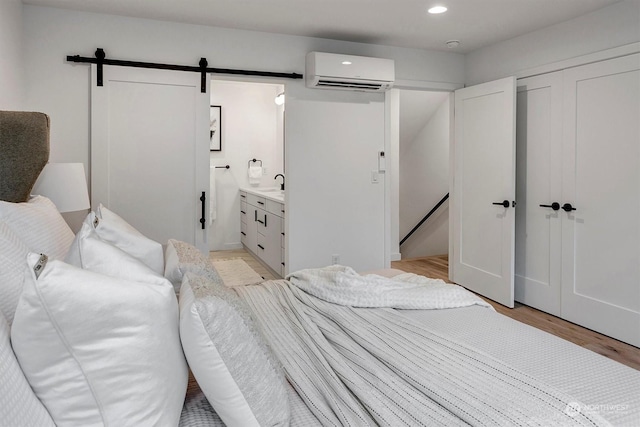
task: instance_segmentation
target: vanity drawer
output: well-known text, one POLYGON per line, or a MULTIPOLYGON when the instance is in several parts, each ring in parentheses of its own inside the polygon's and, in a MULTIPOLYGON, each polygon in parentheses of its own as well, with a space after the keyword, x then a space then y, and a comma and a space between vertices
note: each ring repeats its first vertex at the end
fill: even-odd
POLYGON ((265 208, 266 204, 266 199, 263 197, 258 196, 253 194, 247 194, 246 196, 247 203, 254 206, 262 208, 265 208))
POLYGON ((284 217, 284 205, 281 203, 268 199, 266 201, 266 210, 271 213, 280 217, 284 217))

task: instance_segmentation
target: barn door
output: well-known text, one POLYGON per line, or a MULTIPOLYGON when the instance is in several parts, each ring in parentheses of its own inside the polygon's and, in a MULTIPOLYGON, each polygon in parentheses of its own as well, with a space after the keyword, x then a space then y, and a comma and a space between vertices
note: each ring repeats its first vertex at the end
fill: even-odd
POLYGON ((193 244, 203 251, 208 251, 206 235, 208 221, 200 222, 201 216, 209 210, 203 208, 202 194, 209 196, 209 93, 201 93, 200 77, 197 73, 104 66, 104 87, 96 86, 96 65, 92 69, 91 108, 91 197, 94 210, 100 202, 120 215, 146 236, 163 244, 171 237, 193 244))
POLYGON ((452 229, 451 256, 451 280, 469 289, 508 307, 514 307, 514 241, 515 219, 515 151, 516 87, 515 78, 511 77, 455 91, 455 137, 453 149, 453 178, 451 216, 452 229))

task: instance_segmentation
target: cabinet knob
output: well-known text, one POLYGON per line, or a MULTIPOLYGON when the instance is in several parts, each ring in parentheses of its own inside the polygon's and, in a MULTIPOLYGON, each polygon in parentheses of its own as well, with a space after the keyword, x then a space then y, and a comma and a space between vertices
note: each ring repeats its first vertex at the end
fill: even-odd
POLYGON ((576 209, 569 203, 565 203, 562 207, 563 210, 567 212, 575 211, 576 209))
POLYGON ((510 206, 510 202, 507 200, 505 200, 501 202, 494 202, 491 204, 496 205, 500 205, 504 207, 505 208, 509 208, 510 206))

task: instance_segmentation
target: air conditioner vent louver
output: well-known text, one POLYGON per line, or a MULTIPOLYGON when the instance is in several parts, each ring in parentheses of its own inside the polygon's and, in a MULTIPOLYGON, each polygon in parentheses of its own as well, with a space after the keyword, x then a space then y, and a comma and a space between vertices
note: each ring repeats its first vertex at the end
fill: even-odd
POLYGON ((386 91, 392 87, 395 78, 394 61, 387 59, 325 53, 319 52, 310 52, 306 58, 306 85, 311 88, 379 92, 386 91))
POLYGON ((365 90, 374 90, 376 91, 381 90, 383 85, 379 83, 352 82, 348 82, 325 80, 320 79, 316 85, 317 87, 340 88, 345 88, 365 90))

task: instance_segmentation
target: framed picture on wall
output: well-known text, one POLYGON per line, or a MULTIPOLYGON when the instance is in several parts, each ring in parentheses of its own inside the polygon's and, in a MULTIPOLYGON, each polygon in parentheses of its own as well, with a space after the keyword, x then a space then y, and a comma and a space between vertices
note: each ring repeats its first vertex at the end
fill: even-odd
POLYGON ((222 151, 222 139, 221 130, 222 126, 221 119, 221 106, 211 105, 210 112, 210 151, 222 151))

